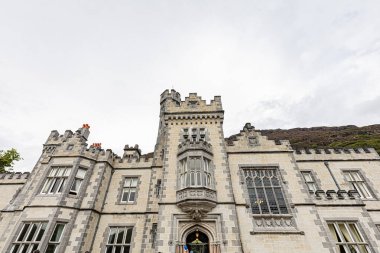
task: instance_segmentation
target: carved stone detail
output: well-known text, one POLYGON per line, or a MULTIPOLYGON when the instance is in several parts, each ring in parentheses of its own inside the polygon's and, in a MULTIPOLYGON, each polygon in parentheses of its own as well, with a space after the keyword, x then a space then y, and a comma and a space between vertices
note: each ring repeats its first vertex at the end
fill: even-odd
POLYGON ((192 219, 198 221, 202 219, 205 215, 207 213, 213 209, 216 205, 216 191, 214 190, 203 187, 197 188, 187 188, 177 191, 177 206, 184 212, 188 213, 192 219))

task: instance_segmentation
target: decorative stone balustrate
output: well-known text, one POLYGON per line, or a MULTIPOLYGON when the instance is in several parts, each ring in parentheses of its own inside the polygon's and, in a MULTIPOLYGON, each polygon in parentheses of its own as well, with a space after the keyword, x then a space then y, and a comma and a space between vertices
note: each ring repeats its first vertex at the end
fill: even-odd
POLYGON ((181 208, 181 210, 187 213, 195 220, 199 220, 207 213, 213 209, 216 205, 217 198, 216 197, 216 191, 205 187, 198 187, 196 188, 188 188, 182 189, 177 191, 176 198, 177 202, 177 206, 181 208))

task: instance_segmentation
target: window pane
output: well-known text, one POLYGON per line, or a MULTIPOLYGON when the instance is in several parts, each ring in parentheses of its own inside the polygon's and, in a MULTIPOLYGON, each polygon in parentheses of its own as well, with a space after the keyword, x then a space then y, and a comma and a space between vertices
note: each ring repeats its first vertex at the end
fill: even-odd
POLYGON ((59 193, 61 193, 65 187, 65 186, 67 179, 65 178, 61 178, 61 181, 57 191, 59 193))
POLYGON ((136 187, 138 182, 138 179, 136 178, 132 178, 131 181, 131 187, 136 187))
POLYGON ((60 185, 62 178, 55 178, 53 183, 53 187, 51 188, 50 193, 54 193, 58 191, 57 190, 60 185))
POLYGON ((71 171, 71 168, 66 168, 64 174, 65 177, 68 177, 71 171))
POLYGON ((124 187, 129 187, 131 183, 131 178, 126 178, 125 180, 124 187))
POLYGON ((22 249, 21 252, 22 253, 26 253, 30 245, 31 244, 24 244, 22 249))
POLYGON ((116 232, 117 234, 117 229, 115 228, 111 228, 110 231, 108 243, 111 244, 113 244, 115 242, 116 232))
POLYGON ((17 253, 18 250, 20 246, 19 244, 15 244, 12 249, 11 252, 13 253, 17 253))
POLYGON ((132 232, 132 228, 128 228, 125 240, 126 241, 124 242, 129 244, 131 242, 132 232))
POLYGON ((52 242, 59 242, 65 225, 63 224, 57 224, 55 227, 53 234, 50 240, 52 242))
POLYGON ((58 168, 51 168, 49 175, 49 177, 51 177, 55 176, 58 170, 58 168))
POLYGON ((349 224, 349 228, 355 242, 363 242, 363 241, 355 225, 353 224, 349 224))
POLYGON ((129 198, 129 202, 134 202, 135 200, 136 190, 135 189, 131 189, 130 192, 129 198))
POLYGON ((288 212, 284 197, 282 192, 281 188, 274 188, 275 194, 279 207, 281 213, 283 214, 287 214, 288 212))
POLYGON ((129 189, 123 189, 122 200, 124 202, 128 201, 129 193, 129 189))
POLYGON ((271 213, 275 214, 279 214, 279 211, 275 198, 272 188, 266 188, 266 192, 268 199, 269 206, 271 211, 271 213))
POLYGON ((114 253, 121 253, 122 246, 121 248, 121 246, 118 246, 114 247, 115 249, 114 253))
POLYGON ((35 240, 36 241, 40 241, 46 229, 47 225, 47 223, 42 223, 41 227, 35 240))
POLYGON ((311 173, 309 172, 303 172, 303 175, 306 182, 313 182, 313 180, 311 176, 311 173))
POLYGON ((37 224, 32 224, 32 225, 27 238, 26 241, 32 241, 37 229, 37 224))
POLYGON ((85 169, 79 168, 77 172, 76 178, 77 177, 83 179, 86 173, 86 170, 85 169))
POLYGON ((53 181, 53 179, 49 178, 48 178, 45 183, 43 188, 42 193, 47 193, 50 188, 53 181))
POLYGON ((30 225, 31 224, 26 223, 25 225, 24 223, 23 229, 22 227, 21 233, 20 233, 18 238, 17 241, 24 241, 24 238, 28 229, 30 225))
POLYGON ((112 253, 113 246, 112 248, 112 246, 107 246, 106 253, 112 253))
POLYGON ((76 193, 79 191, 82 181, 81 179, 75 178, 72 186, 71 191, 75 192, 76 193))
POLYGON ((338 226, 345 241, 348 242, 352 242, 352 240, 346 228, 345 224, 339 223, 338 226))
POLYGON ((122 253, 129 253, 130 251, 130 246, 124 246, 124 252, 122 253))
POLYGON ((121 244, 123 241, 124 234, 124 230, 123 228, 119 228, 117 238, 117 242, 115 243, 121 244))
POLYGON ((196 185, 200 186, 201 184, 201 176, 200 172, 197 172, 197 181, 196 185))
POLYGON ((194 186, 195 184, 195 177, 194 172, 192 172, 190 173, 191 177, 191 186, 194 186))
POLYGON ((328 224, 329 229, 331 234, 336 242, 341 242, 339 235, 334 226, 334 224, 328 224))
POLYGON ((261 213, 266 214, 270 213, 269 212, 269 210, 263 188, 257 188, 258 199, 257 201, 261 208, 261 213))
POLYGON ((53 244, 49 244, 45 253, 54 253, 57 246, 58 245, 53 244))
POLYGON ((356 181, 362 181, 362 179, 358 172, 352 172, 351 174, 352 178, 356 181))

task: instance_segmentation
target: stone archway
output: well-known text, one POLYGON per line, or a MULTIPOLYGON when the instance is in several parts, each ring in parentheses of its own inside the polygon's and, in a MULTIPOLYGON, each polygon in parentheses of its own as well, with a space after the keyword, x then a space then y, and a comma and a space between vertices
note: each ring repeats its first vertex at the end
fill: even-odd
POLYGON ((195 253, 220 253, 220 246, 219 242, 216 242, 216 235, 214 229, 208 224, 188 224, 181 228, 180 235, 180 241, 177 243, 176 250, 177 253, 190 253, 190 249, 195 253), (189 251, 186 252, 184 249, 185 244, 189 249, 189 251), (198 232, 198 237, 197 235, 198 232))
POLYGON ((204 233, 200 231, 196 230, 188 234, 186 238, 186 244, 189 250, 189 252, 198 253, 209 253, 209 240, 208 236, 204 233))

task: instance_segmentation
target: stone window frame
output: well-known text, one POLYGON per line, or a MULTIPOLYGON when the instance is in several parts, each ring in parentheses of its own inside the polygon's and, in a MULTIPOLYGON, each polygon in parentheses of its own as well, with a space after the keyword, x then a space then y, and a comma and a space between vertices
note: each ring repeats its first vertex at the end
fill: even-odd
MULTIPOLYGON (((288 199, 287 195, 285 191, 284 184, 286 184, 286 182, 282 176, 281 173, 280 169, 278 165, 251 165, 253 166, 247 165, 239 165, 239 170, 240 174, 241 184, 244 185, 244 195, 246 202, 249 207, 251 216, 263 216, 267 215, 278 216, 292 216, 291 208, 288 199), (283 195, 285 204, 287 209, 288 214, 275 214, 271 213, 265 214, 262 213, 258 214, 253 214, 252 211, 252 204, 249 197, 248 188, 247 188, 244 174, 244 170, 246 170, 247 169, 261 169, 265 170, 266 169, 271 170, 275 169, 277 171, 281 190, 283 195)), ((276 202, 277 204, 277 199, 276 202)))
MULTIPOLYGON (((58 195, 60 196, 65 193, 65 191, 68 185, 70 185, 70 179, 73 173, 74 169, 74 168, 73 164, 67 164, 63 165, 59 164, 52 164, 46 169, 46 173, 44 175, 42 179, 41 186, 38 190, 38 195, 47 196, 53 196, 58 195), (43 191, 48 180, 48 178, 53 178, 53 180, 56 178, 65 178, 66 184, 64 188, 62 188, 62 192, 58 192, 58 188, 54 193, 48 193, 50 192, 43 193, 43 191), (67 176, 56 176, 57 174, 51 177, 49 177, 50 172, 56 168, 58 168, 58 172, 60 168, 65 168, 64 174, 65 173, 67 169, 71 169, 67 176)), ((50 185, 49 188, 50 189, 52 185, 50 185)), ((63 187, 63 185, 59 186, 63 187)))
POLYGON ((303 173, 310 173, 311 176, 315 185, 317 191, 321 189, 320 183, 320 179, 319 181, 317 176, 316 178, 316 174, 314 170, 308 169, 300 169, 300 171, 303 183, 305 184, 307 189, 310 194, 314 194, 314 192, 310 190, 308 186, 305 178, 304 177, 303 173))
MULTIPOLYGON (((67 232, 68 234, 70 229, 71 231, 70 224, 71 220, 66 219, 54 218, 48 217, 45 219, 35 218, 31 218, 23 219, 20 221, 14 226, 15 228, 14 232, 9 243, 8 250, 7 252, 11 252, 12 247, 14 242, 17 238, 20 233, 22 228, 25 223, 29 223, 46 222, 47 224, 46 229, 38 247, 39 247, 40 252, 45 252, 46 250, 54 229, 57 223, 61 223, 66 225, 60 239, 60 245, 66 245, 68 241, 69 237, 68 239, 67 232)), ((66 250, 65 249, 64 247, 58 247, 58 250, 55 251, 55 253, 62 253, 66 250)))
POLYGON ((364 201, 377 201, 380 199, 376 196, 378 196, 378 191, 377 193, 376 189, 372 183, 369 179, 369 178, 365 176, 364 170, 360 168, 342 168, 344 169, 340 169, 341 174, 345 183, 347 183, 348 188, 351 188, 350 182, 346 180, 345 173, 350 172, 356 172, 360 175, 372 196, 372 198, 362 198, 360 195, 360 199, 364 201))
POLYGON ((242 186, 243 196, 246 202, 246 208, 250 218, 251 218, 253 231, 250 232, 251 235, 258 234, 298 234, 305 235, 304 231, 299 230, 297 225, 295 219, 291 203, 290 204, 291 196, 287 184, 287 182, 282 175, 286 173, 278 163, 273 164, 238 164, 239 169, 238 173, 239 175, 240 183, 242 186), (247 187, 242 185, 247 184, 246 183, 243 169, 252 168, 272 168, 276 166, 280 181, 281 187, 288 212, 288 214, 253 214, 247 187), (265 223, 265 220, 276 226, 270 227, 260 227, 258 224, 262 222, 265 223))
POLYGON ((45 171, 40 182, 39 188, 38 186, 37 188, 36 195, 39 197, 49 197, 58 196, 74 198, 79 198, 83 196, 85 189, 86 189, 90 179, 93 169, 89 166, 80 164, 79 162, 75 161, 74 163, 68 164, 70 163, 65 163, 49 164, 45 170, 45 171), (71 167, 71 171, 67 178, 67 183, 65 189, 60 193, 56 193, 52 194, 42 193, 42 191, 46 181, 46 179, 50 171, 50 170, 55 167, 71 167), (80 190, 79 190, 77 195, 69 194, 72 185, 74 180, 75 175, 76 175, 79 168, 85 169, 86 173, 81 185, 80 190))
POLYGON ((330 245, 330 249, 334 250, 336 246, 336 244, 335 240, 331 234, 331 233, 328 226, 329 223, 341 222, 348 223, 355 223, 357 229, 360 234, 365 242, 367 243, 369 249, 370 249, 369 253, 373 253, 375 252, 372 245, 371 241, 366 232, 361 221, 356 217, 337 217, 333 218, 328 217, 323 219, 324 220, 323 225, 322 225, 326 232, 328 240, 330 245))
POLYGON ((136 227, 136 224, 134 223, 109 223, 105 229, 103 235, 103 240, 101 243, 100 248, 100 252, 102 253, 106 253, 106 248, 108 240, 109 233, 111 228, 114 227, 132 227, 132 234, 130 246, 130 253, 134 252, 133 250, 135 246, 136 227))
MULTIPOLYGON (((215 183, 216 185, 215 178, 215 165, 213 161, 213 155, 212 155, 207 152, 200 150, 189 150, 177 156, 177 170, 176 168, 177 175, 177 190, 180 190, 190 188, 201 188, 203 187, 209 189, 215 190, 215 183), (197 186, 190 186, 192 185, 182 187, 181 182, 180 176, 181 174, 181 162, 183 159, 187 159, 187 163, 188 163, 189 157, 200 157, 200 161, 201 160, 205 158, 209 160, 210 162, 209 173, 211 177, 211 182, 210 186, 206 186, 200 185, 202 186, 195 185, 197 186)), ((203 162, 202 160, 201 163, 203 162)), ((201 177, 202 179, 202 174, 201 177)))
POLYGON ((140 190, 141 179, 141 175, 124 175, 123 174, 122 179, 119 183, 119 188, 117 198, 116 205, 135 205, 137 204, 138 194, 140 190), (126 178, 137 178, 136 192, 134 202, 123 202, 121 201, 123 192, 124 184, 126 178))
POLYGON ((46 238, 45 247, 45 251, 43 252, 46 252, 50 244, 51 245, 57 245, 57 246, 54 251, 54 253, 56 253, 64 251, 64 247, 62 245, 66 244, 65 243, 65 234, 68 233, 68 222, 66 221, 56 220, 58 221, 52 222, 51 227, 52 229, 50 234, 49 232, 49 237, 46 238), (58 224, 63 224, 64 226, 63 230, 61 234, 58 242, 52 242, 51 239, 55 230, 55 229, 58 224))
POLYGON ((74 169, 75 173, 72 175, 69 189, 68 194, 69 195, 74 197, 74 196, 78 197, 83 190, 84 185, 85 185, 87 180, 86 179, 86 175, 88 178, 89 169, 83 166, 79 165, 74 169), (74 184, 77 177, 77 176, 79 169, 85 170, 85 172, 78 190, 76 194, 72 194, 72 188, 74 184))
MULTIPOLYGON (((26 244, 32 244, 32 241, 27 241, 25 240, 21 241, 17 241, 17 240, 21 233, 25 225, 25 224, 29 223, 34 224, 42 224, 42 223, 46 224, 45 230, 40 240, 37 245, 37 250, 38 248, 42 249, 43 244, 47 237, 49 224, 49 220, 45 219, 46 220, 40 219, 28 219, 20 221, 13 235, 9 245, 8 250, 7 252, 11 252, 15 244, 25 245, 26 244)), ((26 232, 28 233, 23 237, 29 236, 30 230, 29 226, 26 232)), ((35 231, 36 234, 33 237, 37 236, 38 232, 39 232, 42 225, 38 227, 38 231, 35 231)), ((19 249, 16 250, 19 251, 19 249)))

